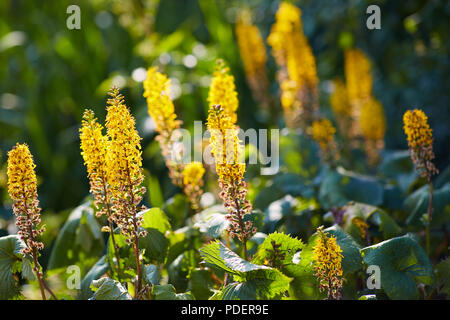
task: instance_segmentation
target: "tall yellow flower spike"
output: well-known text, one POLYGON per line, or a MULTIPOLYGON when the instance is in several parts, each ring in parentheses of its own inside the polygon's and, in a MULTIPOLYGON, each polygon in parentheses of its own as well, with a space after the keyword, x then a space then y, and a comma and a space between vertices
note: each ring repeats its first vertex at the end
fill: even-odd
POLYGON ((109 187, 107 179, 107 156, 108 140, 107 136, 102 134, 103 126, 98 123, 94 113, 92 110, 85 110, 80 131, 80 138, 81 142, 80 146, 82 151, 81 154, 83 156, 84 162, 87 168, 91 191, 94 195, 96 207, 101 208, 97 213, 98 217, 104 214, 107 214, 109 219, 111 219, 109 212, 110 199, 109 191, 109 187))
POLYGON ((336 237, 329 234, 323 231, 323 226, 317 229, 318 236, 316 244, 314 246, 313 252, 314 268, 316 272, 316 276, 319 281, 319 287, 320 291, 328 291, 328 299, 340 299, 343 282, 342 258, 342 251, 340 247, 337 243, 336 237))
POLYGON ((333 112, 337 117, 342 116, 347 117, 351 115, 351 108, 348 99, 347 91, 346 87, 344 83, 340 78, 333 79, 333 92, 330 97, 330 102, 333 112))
POLYGON ((267 108, 270 102, 267 89, 269 85, 267 77, 267 72, 266 67, 267 57, 265 45, 259 29, 251 23, 251 17, 249 11, 243 10, 239 15, 238 21, 236 24, 236 34, 241 58, 243 62, 247 80, 251 89, 254 100, 260 103, 265 108, 267 108))
MULTIPOLYGON (((182 188, 182 176, 183 164, 172 158, 174 155, 174 147, 173 134, 176 129, 180 128, 182 121, 177 119, 175 112, 174 105, 170 97, 171 83, 169 78, 165 75, 157 71, 157 67, 150 67, 147 72, 147 78, 143 81, 144 89, 143 96, 147 99, 148 112, 156 124, 156 131, 159 133, 156 139, 159 143, 166 165, 169 170, 169 175, 173 183, 182 188)), ((183 151, 181 149, 176 156, 181 156, 183 151)))
POLYGON ((198 162, 191 162, 185 166, 182 173, 183 179, 184 192, 190 201, 191 206, 194 210, 199 211, 200 207, 200 199, 203 192, 202 188, 204 183, 203 178, 205 171, 204 167, 203 167, 202 163, 198 162))
POLYGON ((238 108, 238 100, 237 93, 234 81, 234 77, 230 74, 230 70, 222 59, 218 59, 216 65, 216 70, 214 71, 210 86, 207 100, 209 104, 210 109, 216 105, 220 105, 224 112, 227 116, 233 125, 237 122, 237 116, 236 112, 238 108))
POLYGON ((311 129, 311 133, 314 140, 319 144, 321 153, 325 161, 333 165, 339 157, 337 150, 337 146, 336 142, 334 138, 336 130, 332 123, 327 119, 322 119, 320 120, 315 120, 312 125, 311 129))
MULTIPOLYGON (((43 274, 40 266, 38 262, 39 251, 44 248, 43 243, 37 240, 38 236, 42 235, 45 229, 41 224, 41 220, 39 202, 37 198, 37 183, 33 158, 27 145, 18 143, 8 153, 7 175, 8 177, 8 192, 13 202, 13 211, 16 217, 16 225, 18 229, 18 234, 25 245, 21 252, 24 256, 29 254, 32 258, 34 263, 33 271, 36 273, 42 297, 45 301, 44 283, 43 274)), ((51 290, 48 290, 52 296, 56 298, 51 290)))
POLYGON ((368 159, 369 165, 376 165, 380 161, 379 150, 384 149, 384 140, 386 128, 386 121, 383 106, 379 101, 371 97, 370 97, 362 103, 361 109, 360 122, 361 132, 365 142, 365 149, 368 159))
POLYGON ((318 108, 318 93, 317 89, 318 81, 315 59, 311 48, 306 37, 303 33, 300 9, 286 2, 282 2, 276 14, 276 23, 271 27, 271 32, 268 38, 268 43, 272 48, 272 52, 279 68, 278 77, 282 92, 282 103, 285 113, 286 123, 288 127, 296 127, 298 123, 302 128, 309 124, 318 108))
POLYGON ((148 112, 156 124, 156 129, 160 134, 166 132, 170 133, 175 129, 180 128, 181 121, 177 120, 177 116, 175 113, 174 105, 170 97, 171 83, 170 79, 165 75, 157 71, 157 67, 150 67, 147 72, 147 78, 143 81, 144 91, 143 96, 147 99, 148 112))
POLYGON ((412 160, 416 168, 421 176, 426 178, 431 183, 431 176, 438 173, 438 170, 432 162, 435 156, 433 150, 433 141, 432 130, 429 126, 428 122, 428 118, 422 110, 418 109, 406 111, 403 117, 404 129, 405 134, 406 134, 412 160))
POLYGON ((242 243, 244 254, 244 258, 248 259, 246 242, 256 231, 251 221, 244 221, 244 216, 252 211, 251 203, 246 198, 247 190, 247 186, 243 179, 246 165, 243 156, 243 147, 239 141, 237 128, 230 117, 220 105, 214 105, 209 107, 207 126, 211 136, 210 140, 211 150, 216 166, 216 171, 219 177, 219 184, 221 189, 220 196, 224 201, 224 205, 228 212, 227 218, 230 222, 228 230, 230 236, 238 238, 242 243))
POLYGON ((141 139, 135 127, 135 120, 128 109, 124 102, 123 96, 119 93, 119 89, 115 87, 110 90, 109 94, 111 97, 108 101, 106 124, 108 138, 107 167, 108 180, 111 186, 112 199, 112 207, 116 224, 120 227, 121 233, 126 237, 126 242, 132 246, 136 257, 137 277, 137 283, 135 286, 135 298, 141 290, 142 280, 139 246, 139 237, 146 234, 145 230, 138 229, 142 223, 142 216, 138 216, 138 211, 145 209, 139 206, 146 189, 141 186, 143 181, 142 162, 142 155, 140 143, 141 139))
POLYGON ((432 130, 429 126, 428 122, 428 118, 422 110, 417 109, 406 111, 403 117, 404 127, 404 131, 407 137, 408 144, 412 148, 422 147, 427 146, 431 146, 433 142, 432 130))
POLYGON ((260 70, 265 69, 265 65, 267 61, 266 51, 263 39, 259 30, 256 26, 251 23, 250 15, 248 11, 243 11, 240 15, 239 19, 236 25, 236 34, 241 57, 242 58, 247 77, 250 77, 258 74, 260 70))
POLYGON ((345 73, 347 90, 349 102, 351 104, 352 118, 352 124, 350 130, 350 135, 354 138, 361 136, 361 125, 360 120, 362 104, 372 96, 372 87, 371 64, 369 60, 361 50, 357 49, 350 49, 345 52, 345 73))

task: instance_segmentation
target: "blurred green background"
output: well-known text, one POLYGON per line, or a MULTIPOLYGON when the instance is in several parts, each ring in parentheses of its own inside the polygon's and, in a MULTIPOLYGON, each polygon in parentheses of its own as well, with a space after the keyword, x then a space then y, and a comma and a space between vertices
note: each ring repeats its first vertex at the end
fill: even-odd
MULTIPOLYGON (((12 212, 6 191, 6 168, 7 152, 17 142, 28 142, 37 166, 39 199, 44 210, 56 212, 75 206, 88 194, 88 181, 79 148, 78 130, 84 108, 92 108, 103 123, 105 115, 106 92, 113 84, 121 87, 127 103, 136 118, 144 149, 144 166, 160 183, 165 199, 175 192, 167 175, 142 93, 142 82, 147 67, 156 65, 171 77, 174 85, 173 95, 177 113, 184 122, 184 128, 192 128, 194 120, 206 120, 206 98, 215 60, 220 57, 227 61, 236 79, 240 102, 238 125, 245 129, 269 126, 259 115, 258 106, 252 99, 239 55, 234 27, 236 15, 242 8, 251 8, 255 22, 266 39, 280 1, 144 0, 1 0, 0 8, 0 212, 4 219, 12 216, 12 212), (81 10, 81 30, 69 30, 66 26, 67 6, 77 4, 81 10)), ((402 115, 406 109, 418 107, 424 110, 434 131, 437 166, 442 170, 449 162, 450 121, 449 94, 449 58, 450 2, 437 0, 381 1, 302 0, 293 2, 302 9, 304 30, 314 51, 320 80, 321 108, 327 111, 330 80, 337 76, 343 77, 343 49, 353 45, 363 49, 373 62, 374 94, 384 105, 388 123, 386 139, 386 149, 407 149, 402 127, 402 115), (381 7, 381 30, 367 30, 366 25, 366 7, 375 3, 381 7)), ((274 77, 276 69, 269 50, 268 69, 272 95, 277 96, 278 87, 274 77)))

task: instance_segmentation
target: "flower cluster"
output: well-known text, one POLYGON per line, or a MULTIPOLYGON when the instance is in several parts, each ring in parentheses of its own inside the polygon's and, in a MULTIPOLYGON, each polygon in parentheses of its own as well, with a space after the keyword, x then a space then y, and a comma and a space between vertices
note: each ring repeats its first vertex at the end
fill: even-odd
POLYGON ((386 122, 383 105, 374 98, 371 97, 362 103, 360 121, 361 132, 365 142, 365 149, 369 164, 374 165, 378 163, 380 159, 378 151, 384 149, 384 140, 386 128, 386 122))
POLYGON ((304 33, 301 18, 301 10, 295 6, 286 2, 282 2, 276 14, 276 23, 271 27, 271 32, 268 38, 268 42, 272 49, 273 55, 279 68, 278 79, 282 92, 282 103, 285 113, 286 123, 288 127, 295 127, 299 125, 304 128, 312 119, 318 108, 318 95, 317 90, 318 80, 315 59, 312 50, 304 33))
POLYGON ((374 166, 379 162, 380 158, 379 153, 384 147, 384 140, 386 128, 386 123, 383 105, 372 96, 372 86, 371 65, 370 61, 362 51, 358 49, 352 49, 345 52, 345 70, 347 94, 351 112, 351 123, 348 135, 354 147, 359 147, 361 144, 360 137, 364 142, 364 147, 367 157, 369 165, 374 166))
POLYGON ((316 272, 316 275, 319 281, 319 285, 320 291, 328 291, 328 299, 340 299, 343 282, 343 272, 341 263, 342 261, 342 251, 336 240, 336 236, 329 236, 328 233, 324 232, 322 227, 317 228, 318 238, 313 250, 314 268, 316 272))
POLYGON ((243 148, 238 137, 237 128, 230 117, 220 105, 213 105, 209 109, 207 126, 211 134, 210 142, 212 155, 215 159, 216 171, 219 177, 219 182, 221 189, 220 196, 224 201, 224 205, 228 212, 227 219, 230 219, 229 233, 232 237, 236 236, 243 244, 244 250, 244 255, 247 259, 246 242, 256 231, 251 221, 244 221, 244 216, 252 211, 251 203, 246 199, 247 190, 247 186, 243 179, 245 171, 245 163, 243 160, 243 148))
POLYGON ((111 224, 113 222, 113 218, 110 212, 110 196, 109 185, 107 179, 107 169, 106 156, 108 148, 108 140, 107 136, 102 134, 103 126, 98 123, 94 113, 92 110, 85 110, 82 122, 82 127, 80 128, 81 152, 88 172, 88 176, 90 180, 90 190, 94 197, 95 204, 98 210, 96 214, 98 216, 106 214, 111 224))
POLYGON ((174 146, 176 137, 173 132, 181 126, 182 121, 177 119, 173 102, 170 96, 171 82, 167 76, 157 71, 157 67, 150 67, 147 72, 147 78, 143 81, 144 91, 143 95, 146 99, 149 113, 155 124, 158 135, 155 139, 159 142, 166 165, 169 170, 169 175, 175 185, 182 187, 182 175, 183 165, 177 161, 181 155, 182 151, 177 150, 174 146))
POLYGON ((365 239, 367 235, 367 231, 369 227, 369 226, 363 219, 359 217, 356 217, 352 219, 352 222, 359 230, 362 238, 365 239))
POLYGON ((141 224, 140 218, 137 214, 142 197, 146 190, 141 185, 143 181, 141 148, 140 143, 141 138, 135 128, 135 120, 124 103, 123 97, 117 88, 113 88, 109 93, 111 97, 108 101, 106 124, 108 139, 108 150, 106 158, 107 174, 107 179, 111 186, 112 204, 116 224, 121 228, 121 232, 125 235, 128 243, 133 243, 138 240, 139 235, 144 236, 144 231, 139 232, 139 227, 141 224))
MULTIPOLYGON (((40 226, 41 222, 39 203, 37 197, 37 182, 34 169, 35 167, 32 156, 26 144, 17 144, 8 153, 8 163, 7 167, 8 185, 8 191, 10 196, 13 201, 13 211, 16 217, 16 225, 19 229, 18 234, 24 242, 26 246, 21 250, 24 255, 29 254, 37 260, 38 251, 43 249, 43 243, 35 239, 44 232, 44 227, 40 226)), ((35 264, 34 271, 42 276, 40 269, 35 259, 35 264)))
POLYGON ((439 172, 432 162, 434 158, 432 129, 429 127, 426 114, 421 109, 407 110, 403 117, 404 128, 411 154, 412 161, 422 177, 427 178, 429 182, 431 180, 431 176, 439 172))
POLYGON ((330 97, 330 102, 331 108, 333 112, 335 121, 336 121, 340 132, 343 137, 347 139, 351 139, 350 130, 352 120, 351 115, 351 106, 348 99, 347 89, 344 82, 339 78, 335 78, 333 81, 333 91, 330 97))
POLYGON ((203 177, 205 170, 201 162, 193 162, 188 164, 184 168, 182 172, 183 178, 184 192, 188 198, 190 202, 193 209, 198 211, 200 208, 200 199, 204 190, 202 188, 204 183, 203 181, 203 177))
POLYGON ((230 69, 222 59, 218 59, 216 63, 216 67, 212 78, 208 94, 207 100, 209 104, 209 109, 214 108, 215 105, 220 105, 223 111, 229 119, 233 126, 237 120, 237 116, 236 112, 238 108, 239 103, 233 75, 230 74, 230 69))
POLYGON ((353 120, 351 130, 352 137, 356 137, 361 135, 361 130, 359 121, 360 119, 362 102, 371 97, 372 93, 372 87, 371 64, 369 60, 361 50, 357 49, 350 49, 345 52, 345 70, 346 84, 349 102, 351 105, 352 118, 353 120))
POLYGON ((252 24, 249 12, 244 10, 240 15, 236 27, 236 34, 240 53, 246 74, 247 80, 251 89, 254 100, 260 102, 262 106, 268 108, 269 98, 267 94, 268 82, 266 71, 266 66, 267 58, 265 46, 263 39, 259 30, 256 26, 252 24))
POLYGON ((313 121, 311 129, 311 133, 314 140, 319 144, 321 151, 323 157, 325 161, 333 163, 336 158, 338 158, 337 150, 337 146, 336 142, 334 138, 336 130, 332 123, 328 119, 324 119, 318 120, 313 121))

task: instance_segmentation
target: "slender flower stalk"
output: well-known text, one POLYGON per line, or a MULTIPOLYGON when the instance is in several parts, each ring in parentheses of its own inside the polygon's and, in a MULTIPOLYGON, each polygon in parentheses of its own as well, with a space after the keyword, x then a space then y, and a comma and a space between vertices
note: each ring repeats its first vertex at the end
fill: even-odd
POLYGON ((141 291, 142 278, 139 245, 139 238, 146 235, 145 230, 141 228, 142 221, 142 217, 137 213, 145 208, 140 205, 144 193, 146 192, 146 188, 142 186, 143 179, 142 166, 142 155, 140 143, 141 139, 135 127, 135 120, 128 109, 124 102, 123 96, 119 93, 119 89, 115 87, 110 90, 109 95, 106 120, 107 135, 109 139, 106 158, 107 178, 111 186, 112 202, 112 207, 115 222, 120 228, 122 233, 126 238, 126 242, 132 246, 136 257, 137 279, 135 286, 135 299, 141 291))
POLYGON ((322 157, 324 161, 330 164, 330 165, 334 165, 339 158, 339 154, 337 148, 337 144, 334 138, 336 130, 331 122, 327 119, 323 119, 319 120, 315 120, 312 125, 311 129, 311 133, 314 140, 319 144, 322 157))
POLYGON ((328 291, 328 299, 341 299, 341 292, 344 279, 342 278, 343 272, 341 263, 342 261, 342 251, 336 240, 336 237, 329 234, 323 231, 323 226, 317 228, 318 238, 313 250, 314 268, 316 272, 316 275, 319 281, 319 287, 320 291, 328 291))
POLYGON ((107 161, 108 137, 102 133, 103 129, 102 125, 98 123, 93 110, 85 110, 82 122, 82 127, 80 128, 81 152, 87 169, 90 182, 90 191, 94 196, 94 204, 97 208, 96 217, 106 215, 108 222, 108 226, 101 229, 110 233, 110 237, 114 248, 114 253, 117 260, 117 273, 119 281, 121 272, 120 267, 120 260, 119 249, 115 241, 114 232, 114 217, 111 206, 111 201, 112 197, 109 183, 107 179, 107 161))
POLYGON ((39 251, 44 248, 44 244, 37 239, 45 231, 45 227, 41 225, 41 210, 37 196, 37 182, 36 175, 34 170, 36 166, 27 144, 17 144, 8 153, 8 163, 7 167, 8 185, 8 192, 13 202, 13 211, 16 217, 16 225, 18 229, 18 234, 25 246, 22 250, 23 256, 31 256, 34 264, 33 271, 35 272, 39 285, 42 299, 46 301, 45 290, 49 292, 56 301, 57 299, 45 281, 44 276, 38 261, 39 251))
POLYGON ((282 93, 282 105, 285 113, 286 125, 291 128, 299 127, 304 129, 309 126, 318 110, 318 89, 317 91, 318 80, 315 59, 314 55, 306 37, 303 32, 303 28, 301 18, 301 10, 295 6, 286 2, 282 2, 276 14, 276 23, 271 27, 271 32, 268 38, 268 42, 272 49, 272 53, 278 66, 278 81, 280 85, 282 93))
POLYGON ((408 145, 410 150, 412 161, 416 169, 419 173, 421 177, 426 178, 429 185, 429 192, 430 194, 427 213, 426 232, 426 245, 427 253, 430 254, 430 226, 432 218, 433 206, 433 184, 431 180, 432 176, 439 173, 433 162, 435 156, 433 150, 433 142, 432 129, 429 127, 427 115, 420 109, 416 109, 406 111, 403 117, 404 131, 407 137, 408 145))
POLYGON ((183 177, 184 192, 188 198, 191 204, 192 209, 198 212, 200 209, 200 200, 203 193, 203 177, 205 170, 201 162, 192 162, 185 166, 182 173, 183 177))
POLYGON ((266 67, 267 57, 265 45, 263 39, 259 30, 256 26, 252 24, 250 12, 246 10, 239 13, 238 23, 236 23, 236 34, 241 58, 243 62, 247 80, 249 84, 254 100, 258 102, 266 109, 268 108, 270 102, 270 98, 268 94, 268 89, 269 83, 267 77, 267 72, 266 67))
POLYGON ((245 215, 249 214, 252 210, 251 204, 246 198, 247 190, 247 186, 243 179, 245 171, 245 163, 243 160, 243 147, 238 139, 237 129, 228 113, 219 105, 214 105, 209 108, 208 117, 208 129, 212 135, 210 139, 212 154, 215 160, 216 167, 216 171, 219 177, 219 184, 221 189, 220 196, 224 200, 224 205, 228 212, 227 218, 230 222, 228 232, 231 237, 236 237, 242 242, 244 258, 248 260, 247 245, 247 241, 256 231, 251 221, 245 221, 245 215))
POLYGON ((147 78, 143 81, 144 89, 143 96, 147 99, 148 112, 151 118, 154 120, 158 134, 156 140, 159 142, 166 165, 169 170, 169 175, 173 183, 177 186, 183 188, 182 176, 183 164, 180 160, 183 152, 184 151, 175 146, 176 135, 173 134, 180 128, 182 121, 177 119, 173 102, 170 96, 171 82, 167 76, 157 71, 157 67, 150 67, 147 72, 147 78))

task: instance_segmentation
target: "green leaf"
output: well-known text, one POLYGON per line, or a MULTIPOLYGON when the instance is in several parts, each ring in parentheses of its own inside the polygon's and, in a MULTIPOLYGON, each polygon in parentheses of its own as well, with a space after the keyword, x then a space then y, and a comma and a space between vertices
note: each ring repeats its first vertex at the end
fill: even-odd
POLYGON ((281 267, 287 264, 292 264, 293 256, 304 247, 304 245, 301 240, 292 237, 286 234, 282 233, 275 232, 268 235, 265 239, 263 243, 258 248, 258 250, 251 261, 256 264, 263 264, 267 258, 270 262, 274 257, 273 253, 274 251, 274 245, 276 246, 279 253, 283 255, 282 259, 278 259, 276 267, 281 267))
POLYGON ((175 229, 182 227, 184 223, 187 213, 187 208, 189 208, 189 203, 186 197, 182 194, 178 193, 173 197, 167 200, 163 206, 163 210, 167 215, 170 221, 172 228, 175 229))
POLYGON ((143 217, 142 226, 147 232, 146 236, 139 239, 139 243, 140 249, 145 249, 144 256, 151 261, 155 260, 159 262, 163 263, 166 259, 169 246, 169 242, 166 236, 166 233, 171 231, 171 226, 168 218, 162 210, 158 208, 152 208, 141 212, 138 215, 143 217))
MULTIPOLYGON (((421 220, 421 216, 427 212, 429 200, 429 185, 425 185, 411 194, 405 199, 404 206, 406 211, 410 213, 406 221, 409 224, 415 226, 423 226, 421 220)), ((433 210, 431 226, 436 227, 441 225, 450 221, 450 181, 438 189, 434 189, 433 200, 433 210)))
POLYGON ((157 230, 164 235, 167 231, 171 231, 171 226, 168 218, 164 212, 159 208, 152 208, 138 213, 138 216, 142 216, 143 219, 142 224, 142 228, 147 229, 151 228, 157 230))
POLYGON ((110 278, 101 278, 97 280, 92 280, 91 289, 95 292, 91 299, 94 300, 132 300, 132 298, 129 294, 127 290, 117 281, 110 278))
POLYGON ((19 289, 18 284, 14 276, 14 270, 21 270, 22 266, 22 256, 21 250, 26 246, 23 242, 18 236, 14 235, 8 235, 10 236, 1 237, 0 240, 0 300, 4 300, 12 298, 19 294, 19 289))
POLYGON ((418 291, 415 281, 429 284, 433 284, 433 276, 431 264, 425 252, 410 233, 401 237, 397 237, 363 249, 361 251, 364 261, 368 265, 376 265, 380 267, 381 275, 381 286, 390 299, 414 299, 418 298, 418 291))
POLYGON ((321 183, 319 190, 319 200, 323 206, 328 208, 342 206, 351 200, 364 203, 372 205, 380 205, 383 201, 383 187, 375 178, 354 173, 354 172, 347 171, 342 168, 338 168, 337 171, 329 171, 325 176, 321 183))
POLYGON ((436 285, 439 291, 444 293, 448 296, 450 296, 450 259, 446 257, 446 259, 440 262, 436 267, 436 285))
POLYGON ((173 285, 169 284, 164 284, 166 285, 157 285, 153 286, 152 294, 152 298, 155 300, 194 300, 194 297, 190 292, 182 293, 177 294, 173 285))
POLYGON ((101 234, 101 228, 95 218, 91 202, 87 202, 74 209, 58 234, 49 259, 48 270, 56 269, 70 265, 75 264, 81 260, 93 257, 98 257, 103 250, 104 246, 103 238, 101 234))
POLYGON ((158 267, 155 265, 149 264, 151 265, 144 265, 143 270, 143 277, 145 282, 152 285, 158 285, 159 283, 159 274, 158 267))
POLYGON ((199 300, 206 300, 213 294, 214 286, 211 277, 211 271, 209 268, 199 269, 201 268, 196 268, 191 270, 188 277, 189 279, 188 286, 188 290, 199 300))
MULTIPOLYGON (((200 249, 200 253, 204 260, 211 265, 227 272, 232 275, 235 281, 243 283, 242 285, 230 284, 231 288, 236 289, 236 286, 247 293, 247 290, 254 290, 257 298, 264 299, 269 299, 281 294, 288 290, 291 279, 283 274, 278 270, 266 266, 254 264, 243 259, 229 249, 218 240, 207 245, 200 249)), ((219 294, 215 297, 230 299, 236 297, 230 294, 224 295, 219 294)), ((224 293, 229 292, 225 288, 224 293)))
POLYGON ((193 225, 201 231, 199 232, 206 233, 210 237, 215 238, 219 238, 222 234, 227 228, 229 224, 229 220, 226 219, 226 209, 222 206, 214 206, 204 210, 200 213, 194 216, 195 224, 193 225))
POLYGON ((383 210, 377 207, 361 203, 354 202, 356 203, 351 203, 344 207, 344 224, 343 229, 352 236, 357 239, 361 236, 359 229, 352 222, 354 218, 360 218, 366 222, 370 222, 378 226, 380 231, 385 239, 394 237, 400 234, 401 228, 389 214, 383 210))
POLYGON ((109 267, 108 263, 106 261, 106 256, 102 256, 89 271, 84 277, 80 284, 81 288, 80 295, 80 299, 86 300, 90 298, 92 296, 93 292, 90 287, 93 281, 98 279, 108 271, 109 267))

